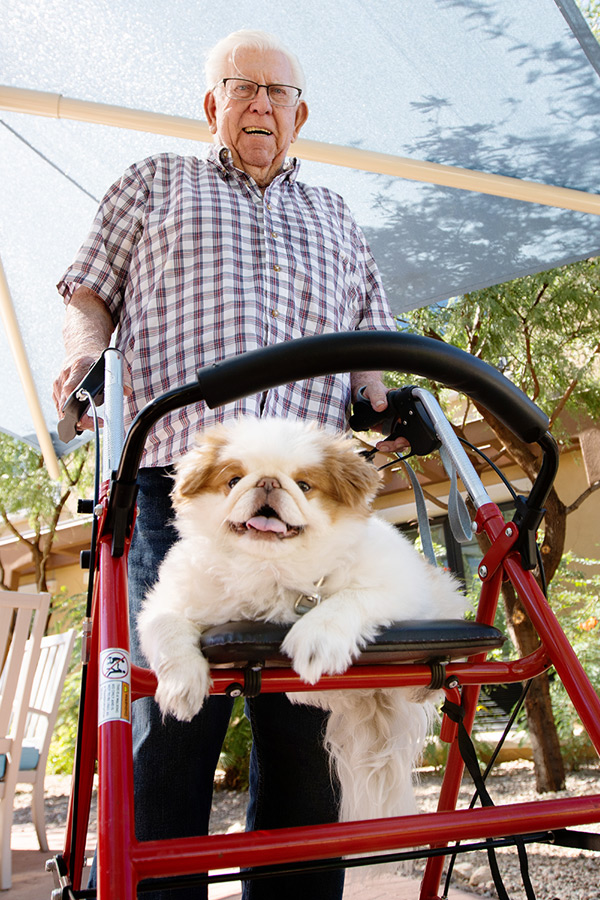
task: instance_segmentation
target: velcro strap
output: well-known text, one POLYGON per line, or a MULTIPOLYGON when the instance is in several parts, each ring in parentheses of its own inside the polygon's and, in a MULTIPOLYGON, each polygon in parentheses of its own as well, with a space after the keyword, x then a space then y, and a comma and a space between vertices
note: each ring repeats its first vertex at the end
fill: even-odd
POLYGON ((442 446, 439 451, 441 460, 450 479, 450 489, 448 503, 448 511, 449 523, 455 540, 460 544, 471 542, 473 535, 470 516, 465 502, 458 489, 457 470, 446 448, 442 446))
POLYGON ((404 458, 400 457, 400 460, 404 466, 411 482, 417 511, 418 528, 421 539, 422 551, 425 558, 433 565, 437 567, 437 562, 434 551, 429 522, 423 491, 417 476, 412 468, 404 458))

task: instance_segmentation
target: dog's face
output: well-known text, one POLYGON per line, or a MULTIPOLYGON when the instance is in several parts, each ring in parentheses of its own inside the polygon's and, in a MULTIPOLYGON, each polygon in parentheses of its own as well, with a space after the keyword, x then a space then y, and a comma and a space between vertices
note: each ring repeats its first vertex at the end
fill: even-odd
POLYGON ((331 435, 315 427, 291 420, 246 418, 227 425, 220 425, 203 432, 196 447, 178 464, 173 499, 182 535, 202 532, 252 554, 272 558, 287 554, 301 545, 308 549, 315 540, 323 540, 331 528, 345 520, 362 520, 370 514, 370 503, 379 487, 379 477, 374 467, 358 455, 348 439, 331 435))

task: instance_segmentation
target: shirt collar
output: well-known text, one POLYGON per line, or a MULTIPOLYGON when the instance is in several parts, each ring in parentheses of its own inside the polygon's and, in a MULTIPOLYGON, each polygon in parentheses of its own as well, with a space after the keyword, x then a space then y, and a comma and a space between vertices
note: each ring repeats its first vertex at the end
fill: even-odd
MULTIPOLYGON (((207 161, 211 163, 225 175, 230 175, 242 172, 233 164, 231 152, 226 146, 214 144, 210 146, 207 156, 207 161)), ((281 172, 275 177, 274 181, 281 180, 295 181, 298 175, 300 164, 299 160, 293 156, 285 160, 284 165, 281 172)), ((247 173, 240 173, 246 175, 247 173)))

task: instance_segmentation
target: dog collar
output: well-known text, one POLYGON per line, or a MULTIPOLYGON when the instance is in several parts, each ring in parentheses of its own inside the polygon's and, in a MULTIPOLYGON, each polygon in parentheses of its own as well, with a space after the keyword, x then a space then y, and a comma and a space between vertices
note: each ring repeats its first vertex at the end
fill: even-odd
POLYGON ((322 576, 315 586, 315 591, 310 594, 300 594, 296 600, 294 606, 295 612, 299 615, 303 615, 320 604, 322 600, 322 597, 318 590, 322 585, 326 576, 322 576))

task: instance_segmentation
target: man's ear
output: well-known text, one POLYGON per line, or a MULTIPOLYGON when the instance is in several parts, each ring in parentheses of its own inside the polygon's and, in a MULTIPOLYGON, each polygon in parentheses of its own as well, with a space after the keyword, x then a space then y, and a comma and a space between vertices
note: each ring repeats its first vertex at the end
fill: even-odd
POLYGON ((308 107, 306 101, 300 101, 296 110, 295 125, 291 141, 293 143, 297 138, 300 131, 308 117, 308 107))
POLYGON ((206 92, 204 100, 204 111, 208 123, 209 129, 212 134, 216 134, 217 130, 216 103, 213 90, 210 90, 206 92))

